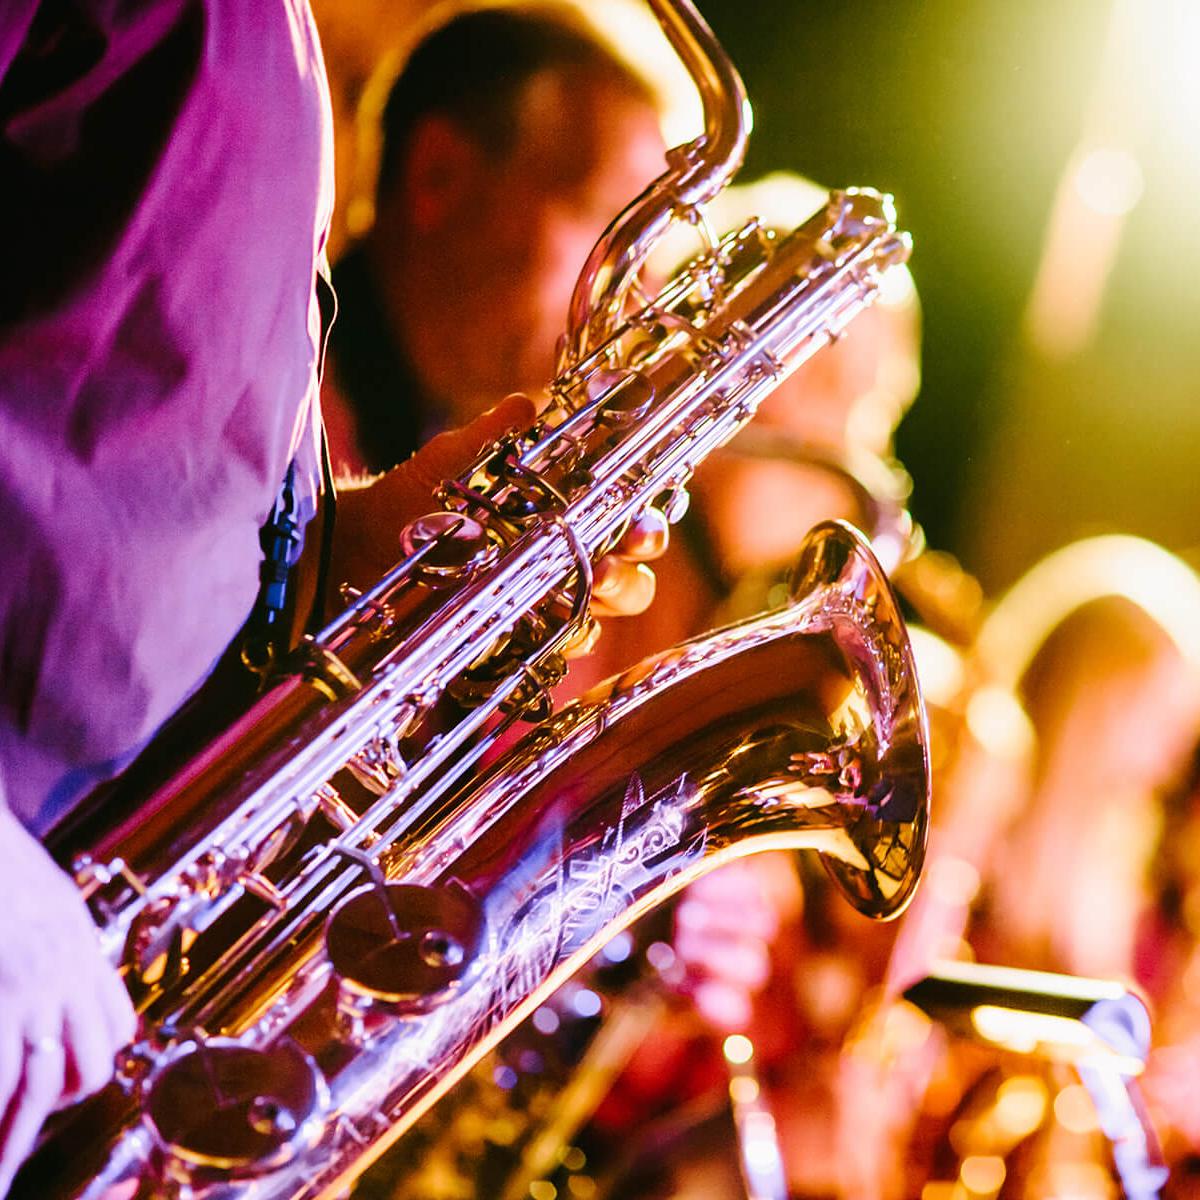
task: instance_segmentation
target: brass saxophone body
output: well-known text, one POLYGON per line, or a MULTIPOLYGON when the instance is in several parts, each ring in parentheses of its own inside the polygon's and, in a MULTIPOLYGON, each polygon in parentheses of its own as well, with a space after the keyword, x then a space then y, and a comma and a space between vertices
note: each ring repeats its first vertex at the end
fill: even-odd
POLYGON ((672 215, 694 213, 740 162, 745 130, 741 83, 687 0, 655 0, 654 9, 702 87, 707 133, 669 156, 669 169, 606 233, 580 279, 552 404, 533 429, 508 435, 439 492, 442 507, 401 532, 402 561, 297 653, 288 671, 246 716, 150 798, 101 831, 60 845, 93 909, 106 952, 123 973, 141 1014, 141 1040, 128 1050, 114 1084, 50 1129, 10 1194, 40 1200, 311 1200, 341 1196, 374 1159, 614 933, 719 862, 764 848, 812 847, 860 910, 881 918, 898 912, 912 891, 924 852, 928 797, 925 720, 905 632, 887 581, 864 540, 846 525, 823 526, 806 544, 789 605, 658 656, 552 717, 547 692, 562 672, 562 652, 588 625, 592 565, 651 503, 677 516, 694 465, 751 419, 760 398, 869 304, 885 271, 908 256, 885 196, 843 191, 787 238, 749 224, 700 257, 652 302, 626 316, 629 277, 672 215), (550 718, 503 756, 500 739, 520 718, 550 718))
POLYGON ((480 780, 393 830, 358 857, 326 844, 301 858, 284 905, 254 919, 263 902, 226 914, 243 931, 206 966, 203 934, 192 943, 192 971, 147 987, 146 1017, 155 1034, 132 1050, 124 1083, 83 1108, 83 1125, 116 1108, 116 1139, 74 1143, 70 1159, 51 1152, 24 1172, 25 1194, 101 1197, 136 1179, 145 1196, 310 1198, 337 1195, 481 1057, 617 931, 708 869, 735 856, 776 847, 816 848, 855 905, 872 915, 887 916, 904 907, 923 856, 928 785, 923 714, 907 642, 887 581, 859 535, 836 522, 816 530, 806 547, 792 605, 666 652, 557 714, 486 771, 480 780), (64 1169, 79 1180, 64 1188, 56 1172, 64 1169))

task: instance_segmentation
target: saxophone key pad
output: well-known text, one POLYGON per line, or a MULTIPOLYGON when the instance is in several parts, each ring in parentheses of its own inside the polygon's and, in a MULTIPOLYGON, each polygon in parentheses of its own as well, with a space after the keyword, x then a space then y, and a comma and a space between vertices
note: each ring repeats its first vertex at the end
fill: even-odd
POLYGON ((372 883, 350 894, 328 917, 325 935, 327 952, 339 982, 339 1010, 351 1019, 372 1010, 400 1016, 424 1013, 470 985, 478 968, 485 927, 482 907, 465 889, 394 883, 372 883))
POLYGON ((619 382, 604 394, 601 406, 601 416, 607 423, 621 425, 630 423, 645 417, 656 397, 655 387, 648 378, 632 371, 623 374, 619 382))
POLYGON ((210 1171, 250 1177, 279 1168, 310 1149, 324 1130, 329 1098, 326 1082, 312 1059, 291 1040, 283 1040, 265 1049, 252 1048, 228 1039, 214 1039, 206 1043, 183 1042, 149 1082, 145 1106, 146 1118, 163 1161, 164 1174, 173 1179, 199 1179, 210 1171))
POLYGON ((413 521, 402 530, 400 537, 401 550, 407 556, 415 557, 414 573, 420 581, 430 586, 449 585, 460 581, 492 563, 498 553, 483 523, 461 512, 441 511, 428 514, 413 521))

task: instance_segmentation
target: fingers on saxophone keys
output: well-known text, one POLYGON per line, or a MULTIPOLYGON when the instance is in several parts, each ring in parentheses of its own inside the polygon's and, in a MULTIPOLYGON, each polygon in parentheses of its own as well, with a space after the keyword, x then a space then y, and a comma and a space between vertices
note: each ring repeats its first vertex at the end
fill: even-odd
POLYGON ((599 560, 594 570, 592 595, 594 612, 601 616, 635 615, 645 611, 653 600, 656 584, 654 573, 643 564, 630 562, 613 554, 599 560))
POLYGON ((666 551, 669 541, 669 524, 666 517, 659 509, 649 508, 632 521, 616 549, 618 555, 635 561, 646 562, 659 558, 666 551))
POLYGON ((0 1195, 4 1194, 18 1166, 33 1146, 38 1130, 62 1093, 64 1084, 65 1054, 62 1037, 46 1031, 38 1030, 24 1036, 21 1043, 23 1059, 17 1080, 0 1123, 0 1195))
POLYGON ((563 655, 569 659, 579 658, 590 653, 594 648, 602 633, 602 628, 598 621, 588 618, 577 633, 564 644, 562 651, 563 655))

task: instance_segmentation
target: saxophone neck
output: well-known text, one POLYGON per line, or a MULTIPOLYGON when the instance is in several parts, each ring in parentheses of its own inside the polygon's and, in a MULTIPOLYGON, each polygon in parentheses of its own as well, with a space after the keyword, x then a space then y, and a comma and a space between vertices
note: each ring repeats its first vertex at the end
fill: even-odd
POLYGON ((568 310, 567 328, 559 365, 561 372, 583 360, 610 336, 619 320, 629 288, 647 255, 676 217, 692 213, 720 193, 743 163, 752 113, 740 75, 690 0, 647 0, 665 33, 696 86, 703 106, 704 133, 696 140, 668 152, 668 169, 616 218, 590 253, 576 284, 568 310))

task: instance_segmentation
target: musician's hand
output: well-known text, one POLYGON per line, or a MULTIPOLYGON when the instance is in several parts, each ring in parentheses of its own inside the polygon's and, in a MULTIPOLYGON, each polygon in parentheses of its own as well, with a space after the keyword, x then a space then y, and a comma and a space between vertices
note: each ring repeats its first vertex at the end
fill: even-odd
POLYGON ((766 983, 771 972, 770 947, 783 922, 800 911, 799 881, 788 855, 771 853, 738 860, 702 878, 690 887, 676 912, 674 948, 685 969, 685 985, 701 1015, 721 1032, 742 1031, 750 1022, 754 997, 766 983))
MULTIPOLYGON (((396 534, 406 522, 431 510, 434 490, 445 480, 456 476, 487 446, 511 429, 532 426, 536 414, 531 400, 515 393, 465 426, 436 436, 409 460, 363 488, 343 490, 338 503, 338 530, 331 576, 334 583, 345 580, 359 587, 368 587, 396 562, 398 555, 396 534)), ((598 615, 634 615, 647 609, 654 596, 655 576, 643 563, 662 555, 667 543, 667 524, 660 514, 650 513, 634 522, 612 554, 600 560, 594 568, 594 612, 598 615)))
POLYGON ((652 508, 634 520, 613 552, 600 560, 594 570, 593 595, 593 613, 598 616, 621 616, 636 615, 646 610, 654 599, 656 584, 655 574, 645 563, 660 557, 666 550, 669 538, 669 525, 661 512, 652 508))
POLYGON ((5 1195, 18 1165, 30 1150, 43 1120, 55 1107, 100 1088, 112 1076, 114 1054, 135 1036, 135 1017, 128 997, 117 975, 100 955, 96 930, 75 887, 8 810, 0 794, 0 1197, 5 1195))

